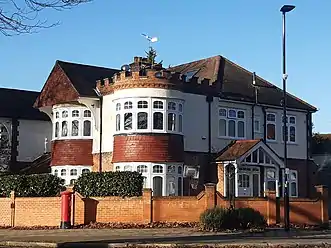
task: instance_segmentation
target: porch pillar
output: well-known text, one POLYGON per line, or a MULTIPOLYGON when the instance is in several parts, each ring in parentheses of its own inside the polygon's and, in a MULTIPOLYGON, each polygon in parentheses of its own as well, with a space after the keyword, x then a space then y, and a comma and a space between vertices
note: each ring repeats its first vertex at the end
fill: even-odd
POLYGON ((213 183, 208 183, 206 184, 205 185, 205 209, 209 209, 213 208, 217 205, 216 196, 216 185, 213 183))
POLYGON ((277 218, 276 199, 276 192, 274 191, 266 191, 267 201, 267 213, 266 220, 267 218, 267 223, 270 227, 270 225, 275 225, 276 223, 277 218))

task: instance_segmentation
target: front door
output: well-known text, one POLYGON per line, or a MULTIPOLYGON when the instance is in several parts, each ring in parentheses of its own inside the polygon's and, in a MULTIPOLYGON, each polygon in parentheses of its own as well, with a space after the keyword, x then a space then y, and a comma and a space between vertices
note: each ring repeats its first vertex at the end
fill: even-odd
POLYGON ((252 189, 250 183, 251 179, 250 181, 251 174, 249 173, 239 173, 238 176, 238 196, 245 196, 243 197, 251 196, 252 192, 252 189))

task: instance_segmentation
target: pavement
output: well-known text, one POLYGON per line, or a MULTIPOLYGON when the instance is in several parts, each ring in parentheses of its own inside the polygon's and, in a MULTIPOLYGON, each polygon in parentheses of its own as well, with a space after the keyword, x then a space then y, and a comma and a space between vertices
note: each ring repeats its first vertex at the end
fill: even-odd
POLYGON ((188 228, 162 228, 158 229, 78 229, 62 230, 58 229, 54 230, 16 230, 4 229, 0 230, 0 247, 57 247, 64 248, 68 247, 72 248, 77 247, 114 247, 143 246, 143 247, 154 246, 167 247, 175 245, 202 247, 210 246, 225 247, 241 247, 244 245, 248 247, 264 247, 268 246, 287 247, 331 247, 331 230, 314 231, 310 230, 293 230, 287 233, 280 229, 272 229, 262 233, 247 233, 242 232, 228 233, 199 232, 194 229, 188 228))

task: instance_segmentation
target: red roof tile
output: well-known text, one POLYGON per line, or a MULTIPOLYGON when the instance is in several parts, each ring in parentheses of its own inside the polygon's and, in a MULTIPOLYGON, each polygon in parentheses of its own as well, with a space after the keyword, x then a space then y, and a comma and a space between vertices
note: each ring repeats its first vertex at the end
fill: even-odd
POLYGON ((216 159, 216 161, 227 161, 234 160, 240 157, 250 150, 251 149, 257 144, 262 141, 259 139, 255 140, 238 140, 228 146, 221 151, 216 159))

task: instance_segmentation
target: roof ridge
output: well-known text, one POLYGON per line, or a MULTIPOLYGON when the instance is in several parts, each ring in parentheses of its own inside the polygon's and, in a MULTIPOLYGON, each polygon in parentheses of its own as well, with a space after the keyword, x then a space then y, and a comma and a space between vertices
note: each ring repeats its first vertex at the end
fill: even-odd
POLYGON ((8 90, 21 92, 36 93, 41 93, 38 91, 32 90, 22 89, 12 88, 0 87, 0 90, 8 90))
POLYGON ((79 63, 75 62, 66 61, 60 60, 56 60, 56 63, 62 64, 60 63, 75 65, 84 66, 98 68, 107 69, 116 70, 120 70, 118 69, 117 69, 109 67, 100 66, 88 64, 79 63))
POLYGON ((188 64, 200 62, 205 61, 209 59, 217 58, 219 61, 222 56, 220 55, 216 55, 214 56, 203 58, 189 62, 185 62, 171 67, 169 68, 174 68, 180 66, 184 66, 188 64))

